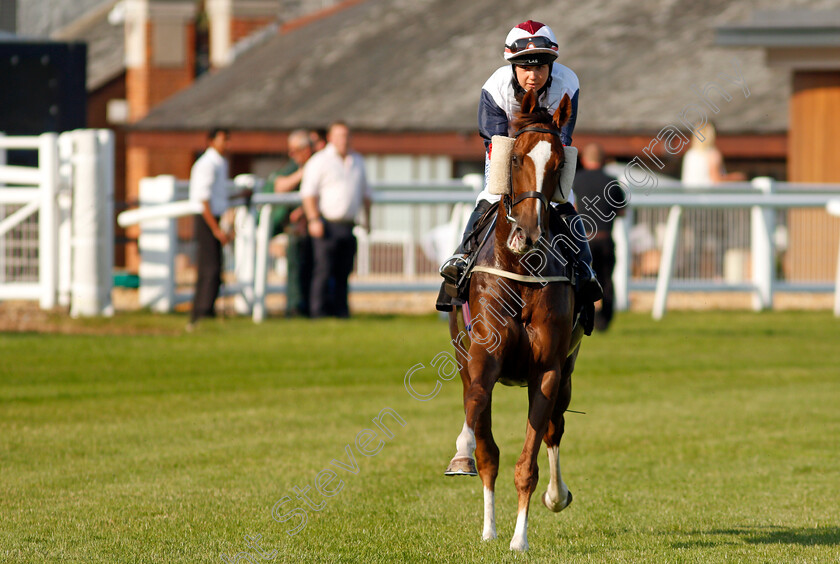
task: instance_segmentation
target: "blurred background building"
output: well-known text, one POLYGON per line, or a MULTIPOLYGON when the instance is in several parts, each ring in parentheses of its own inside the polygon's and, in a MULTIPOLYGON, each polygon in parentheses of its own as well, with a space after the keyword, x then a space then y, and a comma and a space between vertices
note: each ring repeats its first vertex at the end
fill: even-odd
MULTIPOLYGON (((678 111, 698 98, 697 90, 722 73, 733 73, 733 60, 751 94, 746 100, 739 92, 714 115, 720 148, 730 169, 781 180, 839 182, 832 140, 840 130, 840 22, 834 1, 823 0, 675 2, 671 0, 631 0, 561 3, 547 0, 464 2, 445 0, 349 0, 343 1, 217 0, 0 0, 0 28, 15 35, 86 44, 87 127, 110 127, 117 132, 117 210, 136 202, 139 179, 164 173, 185 179, 204 142, 204 132, 215 125, 231 128, 231 173, 267 174, 285 160, 287 133, 296 128, 324 127, 334 119, 344 119, 354 131, 356 148, 364 154, 372 180, 443 180, 482 170, 482 143, 476 132, 476 110, 480 85, 501 63, 502 38, 512 25, 529 17, 553 26, 561 43, 559 61, 575 70, 582 84, 575 145, 598 141, 610 159, 628 161, 641 154, 663 127, 676 122, 678 111)), ((806 260, 826 268, 813 276, 831 279, 838 236, 835 223, 822 222, 819 233, 803 233, 784 261, 806 260)), ((136 228, 118 232, 118 264, 137 270, 136 228)), ((680 157, 660 153, 666 175, 679 176, 680 157)), ((808 211, 791 218, 791 229, 808 226, 808 211)), ((400 223, 398 213, 377 221, 400 223)))

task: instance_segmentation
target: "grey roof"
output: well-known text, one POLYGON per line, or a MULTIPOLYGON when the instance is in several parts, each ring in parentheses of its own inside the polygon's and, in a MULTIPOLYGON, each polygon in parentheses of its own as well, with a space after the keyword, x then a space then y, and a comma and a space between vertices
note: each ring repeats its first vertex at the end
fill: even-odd
MULTIPOLYGON (((581 83, 578 131, 622 133, 653 131, 676 121, 681 109, 699 98, 692 88, 717 79, 718 72, 732 74, 735 60, 751 92, 747 99, 730 83, 731 102, 720 104, 721 112, 713 117, 723 132, 785 132, 790 79, 786 71, 765 66, 763 49, 731 49, 715 45, 715 28, 726 23, 748 21, 755 11, 776 8, 779 0, 711 0, 697 3, 680 0, 595 0, 574 3, 551 0, 488 0, 480 2, 445 0, 367 0, 298 29, 277 36, 247 52, 227 68, 206 77, 153 110, 136 128, 165 130, 204 129, 219 124, 235 129, 280 130, 323 125, 334 119, 345 119, 352 127, 370 131, 446 131, 475 132, 478 91, 485 80, 501 63, 502 40, 513 25, 529 18, 550 24, 560 40, 560 61, 576 71, 581 83)), ((833 6, 835 0, 787 0, 787 9, 824 9, 833 6)))
POLYGON ((113 3, 112 0, 17 0, 17 17, 18 23, 17 32, 22 35, 46 37, 75 20, 80 16, 106 3, 113 3))
POLYGON ((78 19, 53 33, 51 38, 59 40, 71 40, 87 43, 88 47, 87 60, 87 90, 91 91, 96 89, 123 73, 125 69, 124 28, 123 24, 113 25, 108 21, 108 15, 118 0, 110 0, 87 13, 78 19))
POLYGON ((840 10, 806 11, 781 10, 773 12, 760 11, 754 14, 752 21, 738 24, 720 26, 717 30, 717 41, 718 45, 741 46, 787 47, 840 47, 840 10))

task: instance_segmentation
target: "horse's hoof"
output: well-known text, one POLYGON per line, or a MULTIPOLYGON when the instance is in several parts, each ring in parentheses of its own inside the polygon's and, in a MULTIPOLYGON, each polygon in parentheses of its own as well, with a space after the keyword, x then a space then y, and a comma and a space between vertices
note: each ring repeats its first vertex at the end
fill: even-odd
POLYGON ((550 510, 554 512, 558 513, 570 505, 573 499, 571 491, 568 491, 568 494, 566 498, 565 503, 551 504, 548 499, 548 492, 544 492, 542 499, 545 506, 550 510))
POLYGON ((445 476, 478 476, 474 460, 468 457, 456 457, 451 460, 445 472, 445 476))
POLYGON ((529 547, 527 540, 513 538, 510 544, 510 550, 513 551, 524 552, 528 551, 529 547))

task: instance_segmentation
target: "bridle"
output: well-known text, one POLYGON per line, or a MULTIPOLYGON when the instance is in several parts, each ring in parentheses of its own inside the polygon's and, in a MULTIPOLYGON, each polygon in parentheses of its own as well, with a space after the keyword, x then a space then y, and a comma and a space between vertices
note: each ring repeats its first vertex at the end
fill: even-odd
MULTIPOLYGON (((508 223, 516 223, 516 220, 511 215, 513 207, 526 199, 535 198, 541 202, 543 211, 547 211, 550 204, 548 198, 541 191, 528 191, 520 194, 514 198, 510 195, 513 193, 512 178, 511 178, 507 193, 503 197, 503 203, 508 223)), ((528 132, 543 133, 552 135, 563 141, 559 131, 555 130, 537 127, 526 127, 517 131, 512 137, 517 138, 522 134, 528 132)), ((562 169, 565 164, 565 159, 560 168, 562 169)))

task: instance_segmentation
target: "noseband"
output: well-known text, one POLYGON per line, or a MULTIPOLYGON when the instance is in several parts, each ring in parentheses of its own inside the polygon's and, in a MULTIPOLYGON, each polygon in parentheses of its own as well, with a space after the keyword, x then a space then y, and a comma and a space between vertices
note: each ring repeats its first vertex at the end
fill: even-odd
MULTIPOLYGON (((520 194, 514 199, 511 195, 513 191, 511 186, 507 193, 503 197, 503 202, 506 214, 506 218, 509 223, 516 223, 515 219, 511 215, 513 207, 526 199, 535 198, 540 201, 544 210, 548 210, 549 204, 548 198, 541 191, 530 191, 520 194)), ((543 133, 553 135, 562 141, 561 135, 559 131, 535 127, 526 127, 516 132, 513 137, 517 138, 523 133, 528 132, 543 133)), ((561 170, 565 164, 565 160, 561 165, 561 170)))

